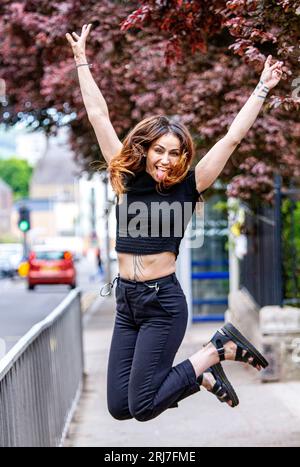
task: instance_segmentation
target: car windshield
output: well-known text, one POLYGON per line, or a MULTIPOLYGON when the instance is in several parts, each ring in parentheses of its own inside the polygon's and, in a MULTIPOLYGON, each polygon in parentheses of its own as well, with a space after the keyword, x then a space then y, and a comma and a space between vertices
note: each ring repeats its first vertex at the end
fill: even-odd
POLYGON ((37 261, 38 260, 60 260, 64 259, 64 252, 58 251, 37 251, 39 252, 35 252, 37 261))

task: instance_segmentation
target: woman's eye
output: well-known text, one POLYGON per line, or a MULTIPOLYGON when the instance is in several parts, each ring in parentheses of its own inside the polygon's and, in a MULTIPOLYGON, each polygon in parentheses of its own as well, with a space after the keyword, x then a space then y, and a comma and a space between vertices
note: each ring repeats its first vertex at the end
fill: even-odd
MULTIPOLYGON (((174 157, 175 156, 176 157, 180 155, 177 153, 172 153, 169 155, 174 157)), ((159 153, 162 153, 163 151, 161 149, 157 148, 154 150, 159 153)))

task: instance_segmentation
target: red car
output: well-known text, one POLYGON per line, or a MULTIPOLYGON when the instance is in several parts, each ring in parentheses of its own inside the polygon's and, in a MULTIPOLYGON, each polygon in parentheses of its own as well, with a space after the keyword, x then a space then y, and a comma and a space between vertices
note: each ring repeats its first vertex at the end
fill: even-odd
POLYGON ((36 285, 45 284, 64 284, 68 285, 72 288, 76 288, 76 272, 73 261, 73 256, 69 251, 47 250, 35 250, 30 252, 29 259, 29 269, 27 278, 28 280, 28 289, 33 290, 36 285))

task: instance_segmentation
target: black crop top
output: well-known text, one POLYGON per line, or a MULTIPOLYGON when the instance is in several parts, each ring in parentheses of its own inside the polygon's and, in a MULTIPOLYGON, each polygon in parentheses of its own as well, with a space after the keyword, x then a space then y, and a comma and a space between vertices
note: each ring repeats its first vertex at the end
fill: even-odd
POLYGON ((184 180, 159 193, 155 190, 156 182, 150 174, 144 170, 131 178, 131 182, 127 184, 128 192, 122 195, 121 203, 116 205, 116 252, 140 254, 153 254, 168 251, 174 252, 177 260, 180 244, 189 221, 193 213, 200 194, 196 188, 195 169, 190 169, 184 180))

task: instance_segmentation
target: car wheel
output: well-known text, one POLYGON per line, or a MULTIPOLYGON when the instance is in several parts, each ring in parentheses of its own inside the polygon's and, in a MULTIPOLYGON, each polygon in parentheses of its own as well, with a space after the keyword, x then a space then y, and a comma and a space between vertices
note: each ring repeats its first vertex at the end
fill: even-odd
POLYGON ((76 287, 76 283, 74 283, 70 285, 70 289, 75 289, 76 287))
POLYGON ((27 289, 30 290, 34 290, 35 286, 31 284, 28 284, 27 289))

